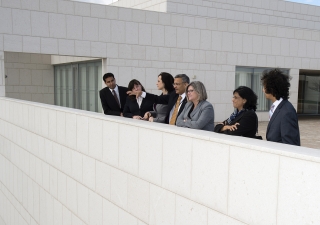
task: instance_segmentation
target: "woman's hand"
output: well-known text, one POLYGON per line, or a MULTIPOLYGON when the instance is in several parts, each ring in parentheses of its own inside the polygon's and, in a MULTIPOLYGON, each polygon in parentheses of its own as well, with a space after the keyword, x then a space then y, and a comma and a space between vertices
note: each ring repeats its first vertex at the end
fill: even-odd
POLYGON ((237 130, 237 126, 241 124, 237 123, 233 125, 225 125, 221 130, 222 132, 226 130, 234 131, 237 130))
POLYGON ((134 118, 132 119, 135 119, 139 120, 144 119, 140 116, 136 115, 132 117, 134 118))
POLYGON ((144 115, 143 119, 147 120, 151 117, 151 113, 150 112, 146 112, 144 115))
POLYGON ((149 118, 149 122, 153 122, 153 118, 154 119, 151 115, 149 118))

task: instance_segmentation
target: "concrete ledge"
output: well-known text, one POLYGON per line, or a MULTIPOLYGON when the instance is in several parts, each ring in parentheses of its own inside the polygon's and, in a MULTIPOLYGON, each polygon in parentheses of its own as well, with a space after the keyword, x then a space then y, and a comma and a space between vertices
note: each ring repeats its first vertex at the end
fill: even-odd
POLYGON ((224 135, 207 132, 103 115, 96 113, 0 97, 0 199, 0 216, 5 223, 11 224, 13 219, 12 215, 17 215, 22 224, 49 224, 72 221, 77 221, 83 224, 109 224, 111 220, 116 224, 262 224, 303 224, 311 222, 318 223, 320 219, 318 215, 320 198, 318 181, 320 177, 319 151, 312 149, 224 135))

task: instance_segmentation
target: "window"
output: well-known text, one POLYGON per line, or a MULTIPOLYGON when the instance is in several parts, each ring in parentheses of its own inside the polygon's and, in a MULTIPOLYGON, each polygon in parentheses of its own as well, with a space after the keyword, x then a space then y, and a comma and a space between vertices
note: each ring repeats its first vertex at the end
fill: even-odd
POLYGON ((99 90, 102 86, 102 61, 94 61, 96 62, 76 63, 58 65, 54 66, 55 76, 55 105, 79 109, 96 112, 101 112, 102 110, 101 103, 99 97, 99 90))
MULTIPOLYGON (((257 94, 258 98, 257 112, 258 111, 267 111, 269 110, 271 105, 271 101, 266 99, 262 90, 261 79, 261 78, 263 71, 274 69, 272 68, 262 68, 242 67, 236 67, 236 71, 235 84, 236 88, 239 86, 245 86, 249 87, 257 94)), ((290 73, 288 69, 281 69, 285 74, 286 74, 290 73)))

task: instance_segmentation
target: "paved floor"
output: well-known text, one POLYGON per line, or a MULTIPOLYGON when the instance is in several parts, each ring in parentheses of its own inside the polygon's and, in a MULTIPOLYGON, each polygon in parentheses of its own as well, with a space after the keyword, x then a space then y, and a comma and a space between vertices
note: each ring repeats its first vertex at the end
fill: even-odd
MULTIPOLYGON (((299 119, 299 125, 301 142, 301 146, 303 146, 313 148, 320 149, 320 116, 300 116, 299 119)), ((259 122, 259 134, 264 138, 262 139, 266 140, 265 136, 268 123, 269 122, 259 122)))

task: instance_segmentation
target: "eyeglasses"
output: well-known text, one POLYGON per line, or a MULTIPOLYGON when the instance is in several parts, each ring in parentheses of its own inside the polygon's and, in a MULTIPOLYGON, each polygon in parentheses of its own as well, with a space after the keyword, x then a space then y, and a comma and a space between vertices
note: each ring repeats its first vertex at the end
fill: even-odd
POLYGON ((187 93, 191 93, 195 91, 192 89, 191 90, 187 90, 187 93))

